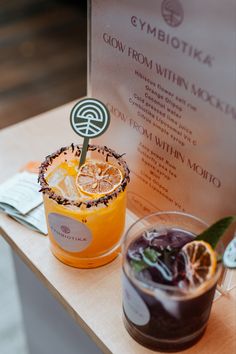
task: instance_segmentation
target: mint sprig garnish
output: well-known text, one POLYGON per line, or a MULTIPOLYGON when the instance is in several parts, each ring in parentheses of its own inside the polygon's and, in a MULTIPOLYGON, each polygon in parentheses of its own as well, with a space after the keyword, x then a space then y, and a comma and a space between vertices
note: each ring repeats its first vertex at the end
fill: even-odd
POLYGON ((150 261, 154 263, 156 262, 158 258, 161 254, 159 253, 155 250, 149 247, 148 246, 145 250, 144 248, 144 252, 143 252, 145 257, 150 261))
POLYGON ((130 263, 135 272, 139 273, 140 272, 149 266, 148 265, 147 263, 146 263, 142 260, 131 260, 131 262, 130 263))
POLYGON ((218 242, 228 228, 232 223, 236 221, 236 216, 229 216, 219 220, 213 224, 196 237, 195 240, 201 240, 209 243, 212 247, 214 250, 218 242))
POLYGON ((147 267, 156 263, 158 258, 161 254, 155 250, 149 247, 146 247, 143 252, 143 256, 140 260, 136 260, 132 259, 130 263, 135 272, 140 272, 147 268, 147 267))

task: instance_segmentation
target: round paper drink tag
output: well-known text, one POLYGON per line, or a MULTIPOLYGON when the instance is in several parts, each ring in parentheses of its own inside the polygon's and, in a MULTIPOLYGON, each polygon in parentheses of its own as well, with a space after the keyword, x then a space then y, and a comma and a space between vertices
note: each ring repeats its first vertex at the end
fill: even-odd
POLYGON ((231 240, 231 241, 226 248, 223 258, 223 262, 226 267, 232 268, 236 268, 236 234, 233 240, 231 240))
POLYGON ((82 223, 76 220, 66 216, 60 214, 54 213, 50 213, 48 216, 48 221, 50 229, 56 241, 62 249, 66 251, 73 252, 80 252, 84 250, 91 244, 92 240, 92 234, 88 227, 82 223))
POLYGON ((146 304, 138 293, 128 280, 124 273, 123 273, 122 277, 123 289, 123 303, 124 311, 126 315, 129 319, 132 322, 137 325, 142 326, 148 323, 150 319, 150 313, 148 308, 146 304))
POLYGON ((104 104, 100 101, 96 99, 83 99, 76 104, 73 108, 71 112, 70 119, 71 125, 74 131, 80 136, 88 139, 92 138, 97 137, 104 133, 108 127, 110 122, 110 115, 108 110, 104 104))

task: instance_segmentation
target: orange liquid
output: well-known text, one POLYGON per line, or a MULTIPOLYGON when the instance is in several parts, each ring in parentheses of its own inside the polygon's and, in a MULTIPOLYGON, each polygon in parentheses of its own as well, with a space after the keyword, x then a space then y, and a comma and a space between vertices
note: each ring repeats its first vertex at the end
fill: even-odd
MULTIPOLYGON (((47 194, 44 194, 44 202, 51 249, 54 255, 63 262, 71 266, 82 268, 91 268, 103 265, 113 260, 120 253, 120 239, 124 230, 125 222, 126 198, 126 191, 120 192, 118 196, 109 201, 108 207, 101 203, 96 206, 92 206, 91 208, 87 208, 83 205, 80 207, 60 205, 54 200, 49 198, 47 194), (83 224, 89 231, 92 237, 89 243, 85 249, 78 251, 69 251, 55 238, 55 234, 52 230, 52 226, 48 217, 51 213, 61 215, 83 224)), ((53 169, 50 170, 46 178, 50 186, 50 181, 57 170, 62 169, 66 172, 66 176, 72 177, 72 181, 75 180, 77 174, 78 160, 73 159, 68 163, 63 161, 53 169)), ((98 196, 89 196, 82 193, 80 198, 91 199, 98 196)), ((60 195, 60 191, 55 187, 51 188, 60 195)), ((59 183, 61 191, 63 190, 63 181, 59 183)), ((78 233, 82 231, 78 226, 78 233)), ((60 230, 59 234, 61 238, 62 233, 60 230)))

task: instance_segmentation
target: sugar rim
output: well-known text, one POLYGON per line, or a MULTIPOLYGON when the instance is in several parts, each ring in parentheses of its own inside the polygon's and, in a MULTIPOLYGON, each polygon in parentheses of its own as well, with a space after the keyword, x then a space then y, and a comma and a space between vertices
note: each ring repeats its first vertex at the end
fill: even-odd
POLYGON ((52 165, 53 160, 60 156, 62 154, 66 155, 69 150, 77 157, 80 157, 82 149, 82 145, 76 145, 72 143, 70 146, 63 147, 51 154, 47 156, 44 161, 39 168, 39 173, 38 182, 40 183, 41 189, 38 191, 44 193, 42 194, 47 194, 49 198, 55 200, 58 204, 66 206, 74 206, 79 208, 84 205, 88 208, 95 206, 99 204, 103 204, 107 206, 110 200, 117 197, 119 193, 123 192, 130 180, 129 173, 130 175, 130 171, 125 160, 122 158, 124 154, 121 155, 106 146, 95 145, 91 144, 88 145, 88 151, 96 151, 96 150, 106 156, 106 161, 108 163, 109 157, 113 157, 118 161, 118 165, 122 167, 124 172, 124 176, 122 180, 120 185, 111 193, 93 200, 88 200, 77 202, 61 196, 54 192, 47 182, 45 177, 48 167, 52 165))

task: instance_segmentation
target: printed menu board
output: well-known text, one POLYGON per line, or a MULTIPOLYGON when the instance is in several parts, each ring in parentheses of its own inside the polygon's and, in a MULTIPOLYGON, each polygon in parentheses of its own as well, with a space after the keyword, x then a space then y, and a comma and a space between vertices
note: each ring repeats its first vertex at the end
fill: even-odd
POLYGON ((186 0, 157 0, 141 1, 91 0, 90 17, 89 95, 104 101, 111 114, 111 127, 98 141, 113 148, 120 153, 126 153, 125 157, 131 169, 131 183, 129 187, 128 204, 129 208, 140 216, 156 210, 179 210, 189 212, 209 222, 228 214, 236 213, 236 110, 235 106, 236 78, 235 55, 236 51, 235 32, 235 21, 236 5, 235 1, 201 0, 193 2, 186 0))

